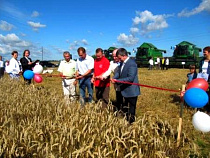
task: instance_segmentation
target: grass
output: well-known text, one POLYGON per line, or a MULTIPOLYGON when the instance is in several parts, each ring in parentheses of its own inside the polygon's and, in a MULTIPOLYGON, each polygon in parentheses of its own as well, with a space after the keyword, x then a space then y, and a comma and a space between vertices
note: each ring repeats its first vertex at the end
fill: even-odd
MULTIPOLYGON (((25 85, 21 80, 20 82, 12 81, 6 75, 0 82, 0 109, 0 157, 82 157, 208 157, 210 149, 210 140, 209 133, 203 133, 195 130, 192 124, 192 116, 196 110, 185 105, 183 115, 183 127, 180 146, 176 148, 177 131, 179 118, 180 104, 179 93, 164 91, 141 87, 141 94, 138 98, 137 107, 137 121, 132 125, 128 125, 126 121, 107 110, 101 110, 100 105, 96 104, 87 105, 84 109, 80 109, 78 102, 69 106, 65 105, 62 94, 61 79, 57 77, 44 77, 42 84, 34 84, 34 87, 25 85)), ((149 71, 142 67, 139 71, 139 79, 141 84, 160 87, 170 89, 179 90, 186 80, 187 69, 170 69, 166 71, 156 70, 149 71)), ((110 97, 111 102, 115 100, 115 92, 111 86, 110 97)))

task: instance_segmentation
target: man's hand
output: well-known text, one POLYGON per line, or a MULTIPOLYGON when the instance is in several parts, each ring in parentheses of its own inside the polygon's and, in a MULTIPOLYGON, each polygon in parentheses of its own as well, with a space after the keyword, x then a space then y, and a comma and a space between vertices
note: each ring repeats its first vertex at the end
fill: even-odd
POLYGON ((93 76, 91 79, 91 83, 94 83, 95 82, 95 78, 93 76))
POLYGON ((77 76, 76 79, 82 79, 83 78, 82 74, 81 76, 77 76))
POLYGON ((100 80, 104 80, 103 76, 101 75, 97 76, 95 78, 100 80))
POLYGON ((64 79, 67 77, 63 76, 63 73, 60 73, 60 77, 63 79, 64 79))
POLYGON ((76 79, 73 83, 76 87, 77 84, 77 81, 76 79))
POLYGON ((28 62, 28 65, 34 64, 32 62, 28 62))

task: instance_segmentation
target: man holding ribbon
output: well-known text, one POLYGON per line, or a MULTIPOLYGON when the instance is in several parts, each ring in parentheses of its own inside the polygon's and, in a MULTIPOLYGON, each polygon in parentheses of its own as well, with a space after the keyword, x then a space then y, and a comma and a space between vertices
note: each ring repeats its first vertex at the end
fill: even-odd
POLYGON ((68 51, 63 52, 64 60, 62 60, 59 66, 58 70, 60 73, 61 78, 62 76, 62 84, 64 96, 64 98, 66 102, 66 104, 68 104, 73 101, 74 101, 76 92, 76 87, 77 81, 75 79, 76 66, 76 62, 70 58, 72 57, 68 51))
POLYGON ((138 85, 134 85, 139 83, 138 78, 138 70, 137 65, 134 60, 128 57, 128 52, 123 48, 119 48, 116 53, 118 58, 121 62, 120 66, 118 70, 115 74, 112 80, 111 79, 112 83, 116 83, 119 84, 122 97, 124 100, 123 112, 126 114, 127 121, 131 124, 132 123, 135 121, 135 116, 136 106, 138 95, 140 95, 140 88, 138 85), (129 83, 136 83, 134 84, 126 84, 126 82, 129 83))

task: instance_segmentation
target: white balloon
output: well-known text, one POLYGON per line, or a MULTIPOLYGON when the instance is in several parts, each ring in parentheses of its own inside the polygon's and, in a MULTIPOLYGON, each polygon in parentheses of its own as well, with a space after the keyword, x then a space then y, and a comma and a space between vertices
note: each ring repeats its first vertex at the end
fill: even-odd
POLYGON ((35 65, 34 70, 33 68, 33 72, 36 74, 38 74, 42 73, 43 69, 42 65, 35 65))
POLYGON ((196 129, 203 132, 210 132, 210 116, 207 114, 203 112, 197 111, 193 116, 192 123, 193 121, 193 125, 195 128, 196 129))

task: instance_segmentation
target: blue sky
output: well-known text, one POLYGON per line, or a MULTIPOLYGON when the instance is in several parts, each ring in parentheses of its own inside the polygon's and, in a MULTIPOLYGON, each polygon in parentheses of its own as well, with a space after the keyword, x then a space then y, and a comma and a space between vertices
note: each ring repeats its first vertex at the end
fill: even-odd
MULTIPOLYGON (((43 46, 44 60, 59 60, 63 58, 62 53, 66 50, 73 54, 73 58, 78 58, 77 53, 77 48, 81 46, 85 47, 89 55, 93 55, 99 46, 103 49, 107 49, 111 46, 126 48, 130 52, 139 46, 144 42, 148 42, 153 44, 158 48, 167 50, 166 56, 172 56, 173 51, 169 48, 185 40, 195 44, 199 47, 203 48, 208 45, 210 45, 209 41, 210 33, 210 0, 172 0, 168 1, 164 0, 111 0, 78 0, 74 1, 64 0, 38 0, 34 1, 28 0, 0 0, 0 54, 6 59, 10 59, 12 50, 16 50, 20 53, 19 58, 22 56, 22 52, 26 49, 31 50, 31 58, 34 60, 42 58, 41 52, 43 46)), ((136 55, 132 52, 132 56, 136 55)))

